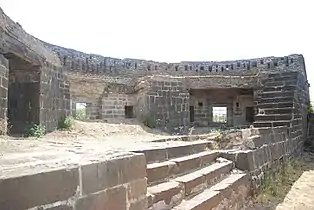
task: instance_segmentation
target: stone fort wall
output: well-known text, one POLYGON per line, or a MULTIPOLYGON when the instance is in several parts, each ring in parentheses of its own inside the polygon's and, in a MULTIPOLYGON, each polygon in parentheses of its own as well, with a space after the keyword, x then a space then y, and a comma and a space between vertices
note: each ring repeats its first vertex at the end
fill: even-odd
MULTIPOLYGON (((63 66, 56 54, 48 49, 38 40, 25 32, 21 26, 10 19, 0 8, 0 64, 1 86, 1 93, 0 116, 1 122, 8 122, 10 127, 9 131, 23 132, 28 126, 34 123, 44 125, 48 131, 54 130, 57 126, 59 120, 63 117, 71 114, 69 85, 66 76, 63 71, 63 66)), ((1 129, 1 133, 8 133, 4 123, 1 129)))
POLYGON ((131 59, 128 58, 122 59, 108 57, 92 54, 88 54, 74 50, 61 47, 43 42, 46 47, 56 53, 67 70, 73 71, 85 74, 105 74, 109 76, 121 76, 125 75, 140 76, 156 74, 177 75, 196 75, 219 74, 242 74, 254 74, 254 70, 286 70, 288 66, 289 70, 300 70, 299 67, 305 64, 301 55, 292 55, 281 57, 268 57, 251 59, 228 61, 196 61, 194 62, 184 61, 177 63, 172 63, 158 62, 149 60, 131 59))

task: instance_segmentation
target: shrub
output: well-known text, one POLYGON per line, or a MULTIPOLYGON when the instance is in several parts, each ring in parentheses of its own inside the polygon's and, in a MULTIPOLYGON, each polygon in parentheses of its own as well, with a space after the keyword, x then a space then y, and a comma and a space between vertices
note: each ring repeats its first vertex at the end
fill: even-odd
POLYGON ((28 129, 27 128, 24 134, 25 137, 36 137, 38 138, 44 135, 46 131, 45 126, 35 124, 31 125, 28 129))
POLYGON ((71 116, 66 116, 68 117, 64 117, 59 121, 58 125, 58 129, 63 130, 70 130, 72 127, 74 123, 74 118, 71 116))
POLYGON ((86 112, 86 108, 81 108, 83 109, 78 109, 76 110, 76 114, 75 118, 79 120, 83 120, 87 119, 86 112))

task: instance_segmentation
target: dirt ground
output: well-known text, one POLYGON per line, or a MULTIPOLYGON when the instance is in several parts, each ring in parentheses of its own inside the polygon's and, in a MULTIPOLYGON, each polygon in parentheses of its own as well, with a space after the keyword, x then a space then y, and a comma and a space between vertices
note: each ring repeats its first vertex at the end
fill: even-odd
MULTIPOLYGON (((64 167, 68 167, 72 164, 77 164, 83 161, 94 159, 98 159, 102 157, 111 157, 128 153, 131 151, 136 151, 147 148, 154 148, 189 144, 192 142, 186 141, 178 141, 180 136, 173 136, 154 129, 150 129, 134 121, 128 121, 119 124, 115 123, 93 122, 89 122, 75 121, 73 128, 69 131, 55 131, 40 138, 28 138, 4 136, 0 136, 0 172, 0 177, 9 177, 18 175, 31 173, 54 168, 64 167)), ((196 140, 200 142, 205 140, 196 140)), ((206 138, 212 134, 208 134, 206 138)))
POLYGON ((39 144, 47 143, 51 142, 70 144, 77 142, 98 142, 105 143, 109 145, 113 145, 117 147, 121 146, 122 147, 126 146, 129 144, 140 142, 147 142, 163 138, 169 137, 171 135, 152 129, 148 128, 135 121, 130 120, 123 123, 87 122, 79 121, 75 121, 73 127, 70 131, 61 131, 57 130, 46 135, 40 138, 26 138, 20 137, 0 136, 0 155, 6 153, 17 152, 25 150, 28 148, 33 148, 40 145, 39 144))

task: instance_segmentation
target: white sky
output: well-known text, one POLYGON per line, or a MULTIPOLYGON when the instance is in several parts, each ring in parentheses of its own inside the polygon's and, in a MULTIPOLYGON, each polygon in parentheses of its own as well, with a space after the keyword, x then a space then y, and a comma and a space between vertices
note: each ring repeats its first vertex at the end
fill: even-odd
POLYGON ((65 0, 0 0, 0 5, 6 14, 15 21, 20 23, 27 32, 45 41, 55 44, 89 53, 100 54, 104 56, 122 58, 139 58, 158 61, 175 62, 186 60, 227 60, 251 58, 267 56, 282 56, 290 54, 304 54, 309 82, 313 84, 311 88, 312 102, 314 99, 314 74, 312 70, 314 66, 314 37, 313 26, 314 14, 313 10, 314 6, 311 0, 191 0, 65 0))

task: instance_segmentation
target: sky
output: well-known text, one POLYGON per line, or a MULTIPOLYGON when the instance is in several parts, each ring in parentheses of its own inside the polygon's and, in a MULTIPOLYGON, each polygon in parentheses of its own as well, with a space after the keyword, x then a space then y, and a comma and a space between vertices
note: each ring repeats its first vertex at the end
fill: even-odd
POLYGON ((246 59, 268 56, 283 56, 291 54, 304 54, 309 83, 313 83, 310 88, 312 101, 314 101, 314 53, 313 4, 311 0, 163 0, 29 0, 0 0, 0 5, 6 14, 15 21, 20 23, 27 32, 47 42, 65 47, 74 49, 88 53, 99 54, 104 56, 120 58, 134 58, 168 62, 191 61, 208 61, 246 59))

